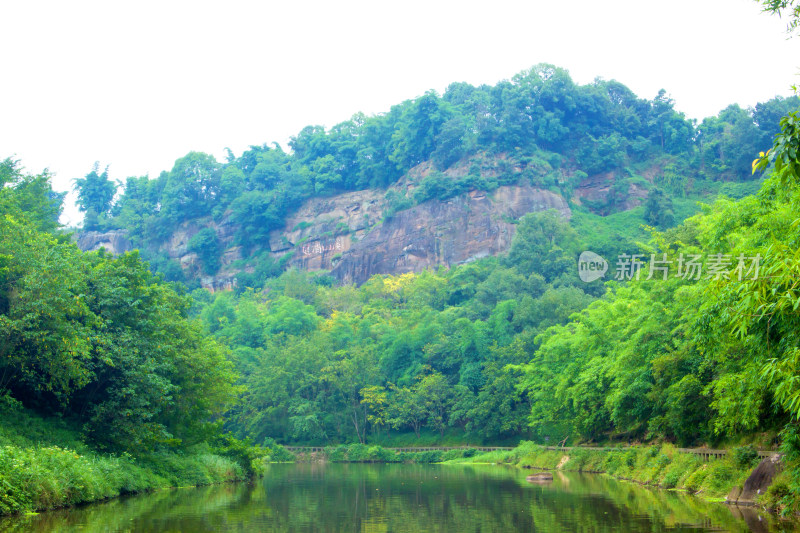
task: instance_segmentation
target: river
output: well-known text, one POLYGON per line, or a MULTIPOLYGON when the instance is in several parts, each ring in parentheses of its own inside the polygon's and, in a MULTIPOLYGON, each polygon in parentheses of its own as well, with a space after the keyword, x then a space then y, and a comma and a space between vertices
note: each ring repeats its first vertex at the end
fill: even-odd
POLYGON ((796 531, 796 525, 753 510, 741 511, 674 491, 654 490, 601 475, 555 473, 553 482, 539 486, 524 481, 528 471, 503 466, 473 465, 321 464, 271 464, 265 477, 256 482, 171 490, 125 497, 106 502, 25 517, 0 519, 0 531, 71 532, 216 532, 220 531, 331 532, 501 532, 532 531, 541 532, 796 531))

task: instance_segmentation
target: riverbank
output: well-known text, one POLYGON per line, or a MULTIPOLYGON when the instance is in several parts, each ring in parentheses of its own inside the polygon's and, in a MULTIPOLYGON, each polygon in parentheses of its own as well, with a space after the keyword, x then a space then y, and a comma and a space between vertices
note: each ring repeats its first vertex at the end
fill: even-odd
MULTIPOLYGON (((669 444, 597 449, 579 448, 555 450, 524 441, 513 449, 501 449, 484 453, 475 448, 437 449, 414 451, 391 449, 373 445, 353 444, 315 448, 313 452, 293 452, 276 444, 271 448, 274 462, 400 463, 487 464, 502 464, 524 468, 606 474, 616 478, 654 487, 688 492, 711 502, 724 502, 735 488, 741 489, 760 461, 758 453, 752 445, 733 448, 723 459, 711 449, 708 454, 684 453, 669 444)), ((783 458, 783 472, 778 474, 766 490, 760 492, 752 503, 764 508, 784 514, 797 514, 797 499, 791 487, 799 465, 783 458)))
POLYGON ((354 443, 323 447, 314 452, 293 452, 281 446, 271 446, 271 459, 276 462, 293 461, 303 462, 324 461, 343 463, 405 463, 426 464, 437 463, 473 457, 480 453, 476 448, 439 449, 426 449, 422 451, 401 451, 376 445, 369 445, 354 443))
POLYGON ((708 499, 722 500, 734 486, 742 486, 760 459, 754 448, 747 446, 735 449, 723 459, 706 460, 693 454, 682 453, 670 444, 628 447, 605 450, 576 448, 566 451, 548 449, 529 442, 524 442, 514 448, 483 452, 476 448, 426 449, 419 451, 385 448, 375 445, 353 444, 322 447, 313 452, 293 453, 276 445, 274 452, 282 454, 284 460, 362 463, 433 463, 466 464, 505 464, 526 468, 608 474, 618 478, 669 489, 679 489, 702 495, 708 499))
MULTIPOLYGON (((512 451, 480 454, 470 458, 447 461, 452 464, 496 463, 513 465, 525 468, 607 474, 616 478, 667 489, 684 490, 710 501, 724 501, 734 487, 741 488, 759 462, 758 455, 753 447, 746 446, 733 449, 725 458, 706 461, 695 455, 680 452, 671 444, 625 447, 618 450, 594 450, 574 448, 568 451, 550 450, 529 442, 524 442, 512 451)), ((771 487, 763 497, 765 506, 781 487, 780 480, 775 488, 771 487)))
POLYGON ((93 449, 82 441, 79 432, 64 421, 39 417, 23 409, 4 406, 0 413, 0 515, 42 511, 109 499, 122 495, 178 487, 207 485, 248 479, 258 466, 253 464, 242 446, 231 445, 225 448, 200 445, 181 451, 164 451, 139 455, 102 453, 93 449))

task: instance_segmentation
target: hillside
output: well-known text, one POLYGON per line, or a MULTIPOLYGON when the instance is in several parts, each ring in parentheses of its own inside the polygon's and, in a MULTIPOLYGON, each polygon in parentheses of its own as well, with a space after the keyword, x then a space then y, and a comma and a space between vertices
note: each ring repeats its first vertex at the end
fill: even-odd
POLYGON ((663 90, 651 100, 639 98, 620 82, 599 80, 587 85, 576 85, 565 70, 549 65, 538 65, 492 87, 453 83, 441 97, 432 92, 392 107, 387 113, 370 117, 359 114, 329 130, 311 125, 292 138, 290 154, 276 146, 254 146, 237 158, 231 152, 224 164, 203 153, 189 153, 156 179, 128 178, 120 195, 106 173, 96 168, 77 184, 81 207, 87 215, 78 243, 84 251, 104 247, 116 253, 136 248, 167 279, 214 290, 260 286, 288 267, 327 272, 341 282, 362 283, 375 274, 402 274, 440 265, 449 266, 508 251, 518 218, 528 213, 554 208, 567 218, 576 210, 590 216, 606 216, 636 208, 642 211, 638 221, 615 236, 617 252, 641 236, 640 224, 668 228, 697 210, 696 201, 724 192, 736 197, 755 190, 749 164, 753 155, 769 146, 780 117, 797 104, 797 98, 776 98, 746 111, 733 105, 698 125, 679 114, 663 90))

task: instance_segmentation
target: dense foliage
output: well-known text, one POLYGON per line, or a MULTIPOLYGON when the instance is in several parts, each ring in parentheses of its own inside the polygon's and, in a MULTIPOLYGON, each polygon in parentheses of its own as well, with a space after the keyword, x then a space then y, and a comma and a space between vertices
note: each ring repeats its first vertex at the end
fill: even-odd
POLYGON ((582 285, 571 262, 581 245, 572 228, 554 212, 531 214, 522 219, 509 257, 469 264, 450 270, 373 278, 359 288, 330 286, 326 278, 292 270, 269 282, 265 290, 210 295, 201 289, 193 293, 198 301, 196 311, 219 341, 232 346, 245 390, 243 401, 231 414, 230 427, 242 436, 251 436, 257 443, 271 437, 278 440, 323 443, 382 439, 389 428, 411 433, 434 432, 440 440, 446 433, 459 440, 466 432, 476 439, 497 440, 525 433, 530 409, 526 396, 516 391, 516 375, 505 371, 506 365, 526 363, 536 335, 586 306, 603 289, 601 284, 582 285))
POLYGON ((101 453, 86 444, 80 428, 70 421, 59 417, 43 417, 21 407, 19 403, 6 393, 0 396, 0 418, 4 422, 0 428, 0 515, 55 508, 106 499, 124 494, 168 488, 217 483, 247 479, 248 473, 241 462, 217 447, 205 445, 198 446, 190 453, 171 451, 160 449, 134 455, 127 453, 101 453))
MULTIPOLYGON (((236 228, 232 245, 241 245, 252 266, 263 268, 263 252, 269 250, 269 233, 284 226, 286 217, 309 198, 368 188, 387 188, 388 214, 433 198, 444 199, 474 189, 489 190, 521 180, 570 196, 585 178, 613 173, 613 189, 605 201, 582 199, 591 210, 605 215, 627 208, 629 188, 659 188, 648 199, 647 223, 667 228, 677 220, 669 199, 707 195, 710 184, 751 181, 750 156, 769 147, 780 117, 798 105, 797 97, 776 98, 746 110, 734 104, 698 124, 674 110, 674 103, 663 89, 651 100, 639 98, 621 82, 598 79, 586 85, 575 84, 565 69, 541 63, 494 86, 452 83, 442 95, 430 92, 392 107, 388 112, 373 116, 358 115, 329 129, 309 125, 291 139, 289 154, 277 145, 253 146, 238 157, 229 151, 223 164, 208 154, 192 152, 177 160, 172 168, 155 179, 128 177, 118 198, 114 199, 115 186, 97 166, 84 178, 76 181, 81 209, 86 212, 85 229, 124 228, 146 259, 169 280, 188 281, 179 265, 162 254, 164 244, 177 229, 198 226, 211 233, 223 222, 236 228), (403 187, 392 187, 420 163, 433 166, 409 196, 403 187), (443 172, 458 167, 458 179, 443 172)), ((216 273, 223 248, 213 242, 199 257, 206 275, 216 273)), ((261 276, 244 275, 244 281, 260 286, 280 265, 261 276)), ((203 235, 204 243, 217 236, 203 235)))
POLYGON ((96 444, 115 449, 139 451, 159 446, 187 445, 203 441, 218 431, 223 413, 234 397, 235 376, 225 348, 206 336, 198 323, 186 319, 190 300, 151 273, 135 252, 113 258, 101 252, 83 253, 65 236, 54 233, 61 200, 51 191, 47 176, 28 176, 9 158, 0 165, 4 187, 0 188, 0 349, 0 392, 7 391, 25 406, 44 413, 56 413, 83 424, 86 433, 96 444))
POLYGON ((797 413, 795 309, 798 191, 796 159, 797 119, 788 115, 773 150, 756 166, 776 168, 759 193, 739 200, 721 199, 675 228, 656 232, 629 253, 642 253, 642 275, 618 282, 585 284, 577 280, 574 264, 579 250, 608 247, 600 235, 580 235, 554 213, 540 213, 523 217, 508 255, 435 272, 375 277, 359 288, 330 286, 326 278, 292 271, 268 283, 264 290, 206 296, 198 290, 196 311, 219 340, 232 346, 247 391, 229 426, 243 436, 305 442, 385 442, 426 433, 436 439, 500 441, 522 437, 555 441, 566 437, 586 441, 665 439, 684 445, 735 440, 760 431, 769 442, 797 413), (719 267, 696 276, 677 276, 676 268, 695 255, 703 257, 709 270, 715 257, 719 267), (667 264, 671 270, 648 275, 650 265, 667 264))

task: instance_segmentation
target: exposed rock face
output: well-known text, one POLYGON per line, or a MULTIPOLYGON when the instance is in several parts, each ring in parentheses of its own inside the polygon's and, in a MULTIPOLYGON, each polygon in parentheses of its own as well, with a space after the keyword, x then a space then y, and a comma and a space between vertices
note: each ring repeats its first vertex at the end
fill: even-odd
MULTIPOLYGON (((284 228, 272 232, 262 248, 268 248, 275 260, 292 253, 289 265, 310 271, 328 270, 342 282, 361 284, 374 274, 396 274, 419 271, 440 265, 450 266, 505 252, 510 246, 516 227, 514 221, 527 213, 554 209, 567 219, 572 215, 566 201, 559 194, 525 185, 501 186, 492 193, 474 191, 444 201, 430 200, 384 220, 386 205, 383 190, 367 190, 347 193, 327 198, 311 198, 287 220, 284 228)), ((178 262, 188 278, 198 278, 202 286, 212 291, 233 289, 237 273, 242 270, 233 263, 243 258, 241 247, 235 245, 236 226, 224 219, 218 223, 208 219, 189 221, 181 224, 159 250, 178 262), (198 255, 189 250, 189 240, 204 227, 213 228, 224 250, 219 271, 214 276, 204 275, 198 255)), ((79 236, 78 245, 86 251, 103 247, 117 255, 133 248, 122 230, 106 233, 88 232, 79 236)))
MULTIPOLYGON (((491 195, 476 191, 444 201, 432 200, 398 213, 368 233, 364 239, 350 245, 339 261, 332 265, 331 273, 341 281, 360 284, 375 274, 417 272, 429 267, 440 265, 449 266, 504 252, 509 248, 515 229, 511 221, 531 212, 555 209, 568 219, 571 211, 562 197, 551 192, 526 186, 502 186, 491 195)), ((315 254, 317 250, 311 250, 309 255, 315 254)))
POLYGON ((761 461, 746 480, 742 488, 735 487, 731 491, 726 499, 727 503, 734 503, 737 505, 753 505, 757 497, 765 491, 771 484, 774 478, 782 470, 782 455, 777 453, 769 457, 764 458, 761 461))
POLYGON ((132 249, 131 243, 127 237, 127 230, 114 230, 107 232, 88 231, 77 236, 77 244, 80 249, 86 251, 95 251, 104 248, 109 252, 115 255, 119 255, 132 249))
POLYGON ((284 229, 270 232, 269 247, 275 257, 279 257, 293 251, 292 265, 305 270, 331 269, 333 264, 357 242, 365 236, 367 231, 381 220, 385 208, 384 193, 378 190, 364 190, 342 194, 328 198, 316 198, 308 201, 288 219, 284 229))
MULTIPOLYGON (((217 224, 209 220, 202 220, 184 223, 173 233, 165 244, 161 247, 161 251, 171 259, 177 260, 188 278, 197 277, 203 287, 212 291, 221 290, 228 290, 234 288, 236 275, 240 270, 233 267, 232 263, 242 258, 241 247, 232 245, 235 227, 224 222, 217 224), (226 249, 221 258, 221 268, 215 275, 209 276, 202 273, 201 267, 196 253, 188 251, 188 241, 203 227, 212 227, 215 231, 222 244, 226 249)), ((127 230, 114 230, 107 232, 89 231, 78 235, 76 244, 84 251, 94 251, 103 248, 115 256, 134 249, 133 245, 127 237, 127 230)))
MULTIPOLYGON (((579 204, 587 204, 591 208, 596 209, 600 214, 607 215, 612 211, 632 209, 642 204, 648 193, 648 189, 636 183, 629 184, 625 190, 615 192, 622 198, 615 203, 612 197, 614 185, 621 178, 613 171, 587 177, 574 190, 572 200, 579 204)), ((658 166, 645 170, 642 177, 651 182, 660 170, 658 166)))
POLYGON ((231 290, 235 285, 236 276, 240 271, 231 264, 243 258, 241 246, 236 246, 234 242, 236 227, 228 222, 225 216, 222 221, 217 223, 210 219, 196 220, 182 223, 161 249, 170 259, 177 260, 188 278, 198 278, 202 287, 214 292, 220 290, 231 290), (203 273, 200 262, 196 253, 190 251, 188 247, 190 239, 206 226, 213 229, 224 251, 220 260, 220 270, 212 276, 203 273))

